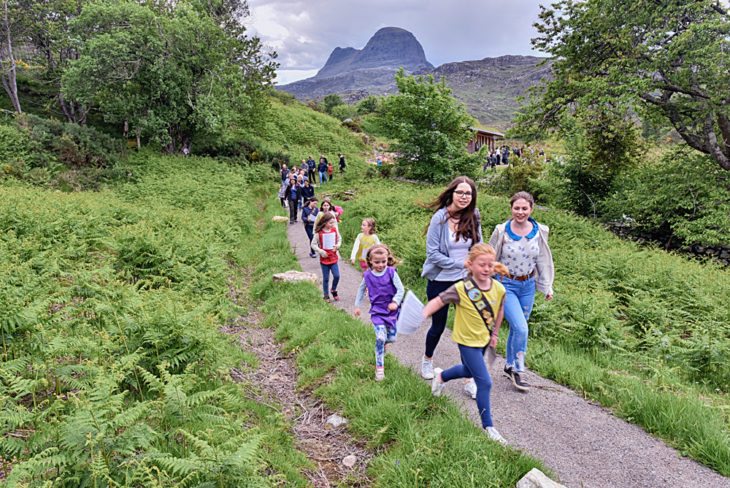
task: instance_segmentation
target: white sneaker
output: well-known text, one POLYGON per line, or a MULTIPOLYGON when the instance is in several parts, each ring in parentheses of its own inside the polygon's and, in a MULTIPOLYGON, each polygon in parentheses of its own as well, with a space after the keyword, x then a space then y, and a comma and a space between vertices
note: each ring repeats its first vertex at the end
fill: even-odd
POLYGON ((491 439, 501 444, 506 445, 508 444, 505 438, 499 433, 495 427, 486 427, 485 430, 490 438, 491 439))
POLYGON ((426 359, 425 356, 422 360, 421 369, 421 377, 427 380, 430 380, 434 378, 434 372, 433 363, 432 359, 426 359))
POLYGON ((433 378, 431 388, 433 396, 437 397, 441 396, 445 384, 442 380, 440 374, 441 376, 442 368, 436 368, 433 372, 433 378))
POLYGON ((474 380, 469 380, 468 382, 464 384, 464 392, 468 395, 473 399, 476 399, 477 392, 477 388, 475 383, 474 380))

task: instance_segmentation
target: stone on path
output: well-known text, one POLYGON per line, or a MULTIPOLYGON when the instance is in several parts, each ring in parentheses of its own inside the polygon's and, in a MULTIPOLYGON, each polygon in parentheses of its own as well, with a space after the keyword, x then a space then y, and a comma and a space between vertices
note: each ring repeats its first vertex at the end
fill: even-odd
POLYGON ((343 465, 349 468, 353 467, 356 463, 358 458, 354 455, 349 455, 344 458, 343 457, 342 463, 343 465))
POLYGON ((326 421, 326 425, 335 428, 348 423, 347 419, 336 414, 333 414, 328 417, 326 421))
POLYGON ((289 217, 276 215, 272 217, 272 221, 277 222, 287 222, 289 221, 289 217))
POLYGON ((317 283, 317 277, 315 274, 308 272, 302 272, 291 270, 282 273, 278 273, 273 275, 273 280, 280 282, 295 282, 308 281, 313 283, 317 283))
POLYGON ((554 481, 549 478, 537 468, 533 468, 521 479, 517 482, 516 488, 565 488, 565 486, 554 481))

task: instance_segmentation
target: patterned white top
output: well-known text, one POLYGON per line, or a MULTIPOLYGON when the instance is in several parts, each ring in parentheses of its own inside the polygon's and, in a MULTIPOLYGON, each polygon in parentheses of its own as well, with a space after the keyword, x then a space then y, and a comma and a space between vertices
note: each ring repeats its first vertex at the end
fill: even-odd
POLYGON ((507 266, 512 276, 516 276, 531 275, 535 269, 539 252, 539 240, 536 236, 528 240, 525 236, 518 240, 514 240, 506 233, 502 250, 501 262, 507 266))

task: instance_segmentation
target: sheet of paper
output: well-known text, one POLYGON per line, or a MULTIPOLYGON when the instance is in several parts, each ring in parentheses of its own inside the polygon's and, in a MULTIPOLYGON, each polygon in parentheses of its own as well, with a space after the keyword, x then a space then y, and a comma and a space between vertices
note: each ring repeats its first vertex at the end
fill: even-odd
POLYGON ((396 329, 399 335, 400 334, 408 335, 416 331, 422 324, 424 322, 423 313, 424 306, 412 291, 408 290, 400 307, 400 311, 396 325, 396 329))
POLYGON ((496 350, 492 347, 487 347, 486 354, 486 363, 489 369, 493 369, 497 357, 496 350))
POLYGON ((322 249, 326 250, 330 250, 334 249, 336 242, 336 235, 333 231, 333 233, 327 233, 322 235, 322 243, 323 241, 322 249))

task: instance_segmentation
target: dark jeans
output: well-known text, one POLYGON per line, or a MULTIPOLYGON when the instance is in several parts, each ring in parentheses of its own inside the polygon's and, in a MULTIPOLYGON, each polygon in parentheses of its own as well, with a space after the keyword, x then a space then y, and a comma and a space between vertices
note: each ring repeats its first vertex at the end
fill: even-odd
MULTIPOLYGON (((432 315, 432 323, 426 337, 425 356, 429 358, 433 356, 436 347, 445 328, 448 315, 449 306, 445 306, 432 315)), ((436 281, 428 280, 426 292, 428 301, 436 297, 455 283, 450 281, 436 281)))
POLYGON ((320 263, 321 268, 323 276, 323 292, 325 297, 329 297, 330 292, 329 285, 329 275, 331 271, 333 277, 332 286, 332 291, 336 291, 338 283, 339 283, 340 275, 338 263, 328 265, 320 263))
POLYGON ((487 368, 483 357, 486 347, 471 347, 458 344, 462 363, 463 364, 454 366, 442 372, 441 377, 444 382, 460 378, 473 378, 477 387, 477 394, 476 401, 480 415, 483 429, 484 428, 493 426, 490 405, 490 393, 492 385, 492 380, 487 368))
POLYGON ((289 221, 292 222, 298 221, 297 220, 298 204, 298 200, 291 200, 290 198, 289 203, 289 215, 290 213, 289 221))
POLYGON ((308 237, 307 247, 311 256, 314 252, 311 248, 311 241, 313 240, 314 234, 313 235, 314 224, 312 223, 305 223, 304 225, 305 231, 308 237))

